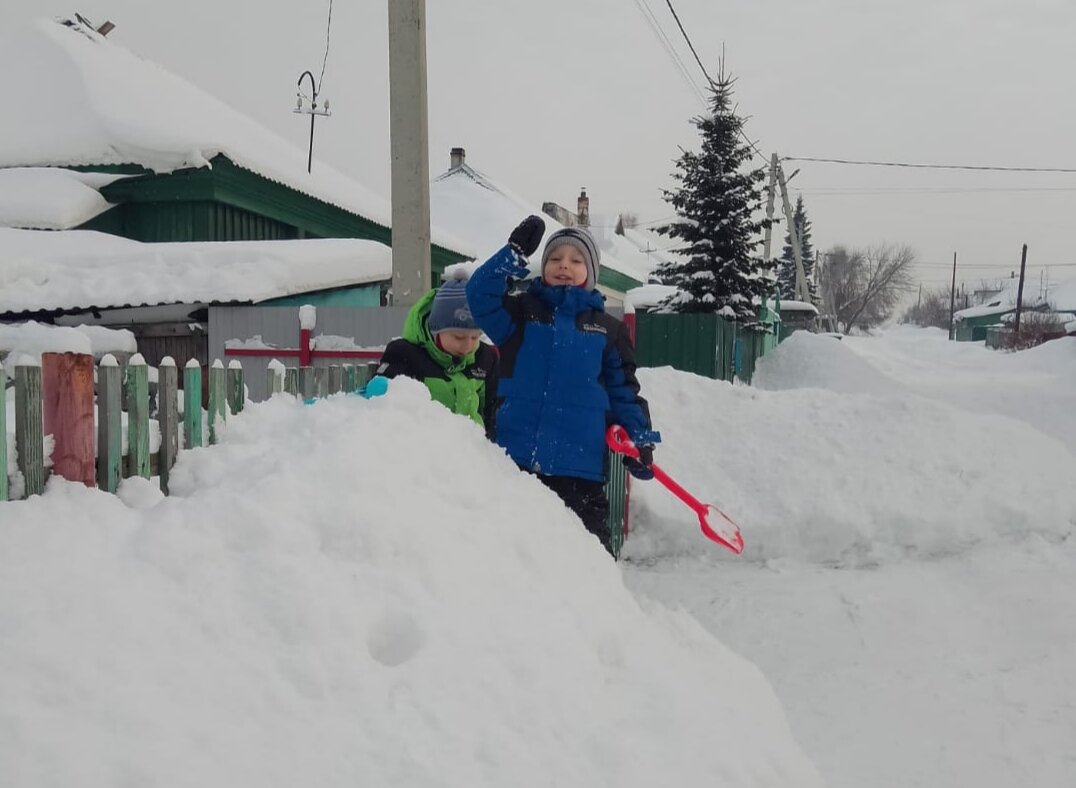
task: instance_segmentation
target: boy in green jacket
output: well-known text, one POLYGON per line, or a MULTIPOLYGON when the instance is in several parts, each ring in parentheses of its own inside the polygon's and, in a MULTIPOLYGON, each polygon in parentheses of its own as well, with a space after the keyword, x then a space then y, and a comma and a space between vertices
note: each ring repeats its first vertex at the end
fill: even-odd
POLYGON ((437 289, 429 291, 416 303, 407 316, 403 336, 388 343, 376 373, 389 379, 401 375, 421 381, 429 390, 432 398, 458 414, 466 416, 485 427, 487 435, 492 435, 496 395, 497 369, 497 353, 492 347, 481 342, 482 330, 475 325, 467 301, 465 279, 451 278, 437 289))

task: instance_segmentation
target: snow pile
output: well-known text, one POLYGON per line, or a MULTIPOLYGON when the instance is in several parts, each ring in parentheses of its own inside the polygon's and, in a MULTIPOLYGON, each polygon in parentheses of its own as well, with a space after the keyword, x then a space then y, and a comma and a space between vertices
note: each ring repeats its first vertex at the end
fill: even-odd
POLYGON ((85 176, 73 171, 59 168, 16 168, 0 169, 0 226, 19 228, 53 230, 69 229, 80 225, 112 207, 94 188, 85 182, 85 176))
MULTIPOLYGON (((1061 441, 1010 417, 968 411, 903 389, 832 338, 797 333, 761 362, 755 378, 772 390, 734 386, 667 369, 640 371, 643 392, 650 400, 654 422, 665 438, 656 461, 695 494, 727 511, 743 527, 747 560, 786 558, 830 564, 859 565, 915 554, 935 556, 959 552, 974 544, 1022 538, 1030 534, 1055 542, 1070 536, 1076 524, 1076 458, 1061 441)), ((691 514, 655 483, 633 485, 636 532, 627 544, 627 555, 636 557, 709 551, 691 514)))
POLYGON ((624 587, 619 569, 552 494, 515 468, 468 420, 448 417, 419 384, 399 379, 386 397, 371 401, 341 396, 307 407, 283 397, 252 407, 230 423, 225 445, 183 453, 170 481, 176 495, 162 501, 138 483, 121 498, 54 481, 42 498, 0 505, 0 614, 6 633, 0 644, 0 783, 11 785, 157 783, 283 786, 305 785, 820 786, 820 779, 793 742, 775 697, 757 669, 719 644, 688 615, 639 605, 624 587))
POLYGON ((39 360, 43 352, 69 352, 90 354, 100 358, 109 353, 133 353, 137 351, 137 344, 133 333, 124 329, 109 329, 104 327, 82 325, 74 327, 61 327, 29 321, 21 324, 0 323, 0 356, 10 376, 14 365, 20 357, 29 356, 39 360))
POLYGON ((92 231, 49 232, 0 228, 0 313, 170 303, 256 302, 314 291, 374 283, 391 278, 391 248, 377 241, 354 239, 317 239, 262 241, 143 243, 92 231))

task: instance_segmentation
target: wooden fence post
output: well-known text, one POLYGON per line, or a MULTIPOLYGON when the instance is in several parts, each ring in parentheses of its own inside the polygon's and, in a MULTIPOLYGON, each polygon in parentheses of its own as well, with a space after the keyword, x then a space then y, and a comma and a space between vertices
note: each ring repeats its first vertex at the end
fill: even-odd
POLYGON ((138 476, 146 479, 150 479, 149 399, 148 392, 148 368, 142 354, 135 354, 128 363, 127 372, 128 442, 128 454, 127 475, 131 477, 138 476))
POLYGON ((342 388, 342 374, 341 367, 337 365, 331 365, 328 370, 328 395, 338 394, 342 388))
POLYGON ((284 385, 285 367, 278 359, 273 359, 268 363, 267 374, 267 389, 268 397, 271 398, 282 391, 284 385))
POLYGON ((44 439, 42 413, 41 369, 33 359, 25 356, 17 365, 15 370, 16 436, 17 464, 23 478, 23 497, 42 494, 44 487, 44 439))
POLYGON ((98 404, 98 437, 97 480, 99 488, 109 493, 116 492, 122 474, 122 412, 121 408, 122 392, 122 372, 114 355, 108 354, 102 358, 98 370, 97 400, 98 404))
POLYGON ((90 487, 95 487, 93 358, 90 354, 45 352, 42 358, 43 432, 53 436, 52 469, 54 474, 69 481, 80 482, 90 487))
POLYGON ((160 447, 158 457, 158 468, 161 490, 165 495, 169 494, 170 472, 178 454, 179 440, 178 396, 178 375, 174 359, 166 356, 160 363, 158 370, 158 420, 160 431, 160 447))
POLYGON ((196 359, 191 359, 186 365, 184 373, 184 447, 189 449, 202 446, 202 368, 196 359))
POLYGON ((314 367, 315 387, 315 398, 325 398, 328 393, 328 370, 324 367, 314 367))
POLYGON ((245 389, 244 372, 241 362, 233 358, 228 364, 227 375, 228 407, 231 415, 235 415, 243 411, 245 404, 245 389))
POLYGON ((316 395, 314 368, 307 366, 299 368, 299 394, 300 398, 307 402, 312 401, 316 395))
POLYGON ((293 396, 297 396, 299 392, 299 370, 295 367, 288 367, 285 372, 284 383, 284 391, 293 396))
POLYGON ((218 443, 219 437, 218 432, 226 420, 227 411, 226 398, 226 371, 220 359, 216 359, 209 370, 208 445, 214 445, 218 443))
POLYGON ((350 394, 355 392, 356 388, 356 379, 355 366, 351 364, 345 364, 341 366, 342 372, 342 390, 346 393, 350 394))
POLYGON ((7 501, 9 497, 7 457, 7 426, 6 389, 7 379, 6 372, 2 364, 0 364, 0 502, 7 501))

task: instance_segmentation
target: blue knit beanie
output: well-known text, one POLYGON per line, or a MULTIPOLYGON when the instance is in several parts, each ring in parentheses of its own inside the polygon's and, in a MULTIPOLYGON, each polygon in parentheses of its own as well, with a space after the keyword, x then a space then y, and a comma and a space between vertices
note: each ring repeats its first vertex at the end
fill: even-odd
POLYGON ((445 330, 476 331, 481 330, 474 322, 468 303, 466 293, 466 282, 458 279, 452 279, 442 284, 432 302, 427 322, 430 333, 434 335, 445 330))

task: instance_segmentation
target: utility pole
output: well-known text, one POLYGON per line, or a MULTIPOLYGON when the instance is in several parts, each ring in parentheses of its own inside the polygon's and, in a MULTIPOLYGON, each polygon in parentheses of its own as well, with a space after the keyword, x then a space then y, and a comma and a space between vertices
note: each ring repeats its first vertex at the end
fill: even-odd
POLYGON ((956 277, 957 253, 954 251, 953 260, 953 265, 951 291, 950 313, 949 320, 949 339, 954 340, 954 325, 955 303, 955 285, 956 277))
POLYGON ((1020 273, 1018 288, 1015 318, 1014 334, 1014 338, 1018 338, 1020 333, 1020 328, 1022 304, 1022 296, 1025 277, 1025 272, 1027 253, 1027 244, 1023 244, 1022 249, 1020 273))
POLYGON ((784 212, 788 226, 790 238, 792 242, 793 252, 796 269, 796 299, 810 303, 810 296, 803 265, 801 248, 798 230, 795 226, 787 189, 787 183, 782 169, 777 165, 777 176, 780 188, 784 212))
POLYGON ((425 0, 388 0, 390 102, 393 300, 396 305, 413 305, 431 286, 430 217, 427 106, 426 27, 425 0))
POLYGON ((772 225, 775 206, 776 176, 778 164, 778 154, 774 152, 771 156, 766 214, 767 224, 764 234, 764 260, 768 263, 771 258, 772 225))
POLYGON ((922 283, 919 284, 918 293, 917 306, 917 310, 921 309, 922 284, 922 283))

